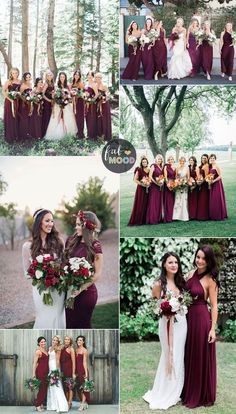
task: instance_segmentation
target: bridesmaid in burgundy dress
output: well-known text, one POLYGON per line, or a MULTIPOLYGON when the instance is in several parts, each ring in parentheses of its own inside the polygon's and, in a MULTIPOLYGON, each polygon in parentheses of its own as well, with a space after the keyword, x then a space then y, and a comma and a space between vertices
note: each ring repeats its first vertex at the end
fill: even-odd
POLYGON ((146 219, 146 224, 159 224, 162 220, 163 198, 164 179, 163 170, 163 159, 162 155, 158 154, 155 159, 155 163, 151 165, 149 176, 152 181, 152 183, 149 189, 149 194, 146 219), (159 176, 160 183, 157 184, 159 176))
MULTIPOLYGON (((211 74, 213 62, 213 45, 208 42, 207 40, 203 40, 201 47, 201 65, 205 74, 206 74, 207 78, 207 80, 211 80, 211 74)), ((205 21, 204 26, 204 31, 205 35, 210 35, 215 36, 215 32, 211 29, 211 25, 210 21, 205 21)))
POLYGON ((79 139, 83 139, 84 137, 84 101, 82 96, 84 89, 84 85, 82 81, 82 76, 80 70, 76 70, 73 75, 73 79, 71 87, 72 89, 73 103, 76 121, 78 132, 77 134, 79 139), (75 91, 76 95, 73 95, 75 91))
POLYGON ((196 76, 199 72, 200 66, 200 51, 196 41, 195 34, 199 29, 199 23, 198 19, 194 18, 193 18, 187 32, 187 49, 189 53, 191 59, 192 65, 192 71, 190 76, 192 77, 196 76))
POLYGON ((127 30, 126 37, 126 42, 128 45, 128 52, 129 60, 127 65, 121 77, 121 79, 137 80, 139 76, 139 73, 141 61, 141 53, 140 46, 138 43, 138 41, 141 35, 141 31, 139 28, 138 24, 134 21, 132 21, 129 26, 127 30), (131 36, 138 40, 130 44, 130 42, 131 36))
POLYGON ((225 197, 221 174, 221 171, 219 167, 216 163, 216 155, 212 154, 209 158, 210 168, 209 173, 214 175, 213 182, 210 187, 209 210, 209 218, 212 220, 225 220, 227 217, 227 211, 225 197))
POLYGON ((85 337, 80 335, 76 339, 76 343, 77 347, 75 353, 76 351, 76 371, 78 383, 78 390, 80 397, 81 401, 79 409, 79 411, 82 411, 88 408, 88 403, 90 403, 90 393, 79 390, 80 386, 87 380, 89 380, 88 359, 88 352, 86 347, 85 338, 85 337))
POLYGON ((93 282, 84 284, 79 291, 75 291, 74 309, 66 308, 66 327, 72 329, 78 328, 87 329, 91 329, 91 318, 98 298, 97 289, 95 283, 99 278, 101 276, 102 270, 103 257, 101 243, 95 238, 101 227, 100 223, 97 217, 93 212, 87 211, 80 211, 77 216, 76 221, 76 233, 66 241, 66 246, 65 253, 66 261, 73 257, 84 257, 93 267, 95 272, 93 276, 93 282))
MULTIPOLYGON (((197 220, 203 221, 206 220, 209 220, 209 194, 208 185, 204 180, 200 185, 199 181, 198 196, 197 218, 197 220)), ((210 174, 209 173, 209 169, 208 156, 207 154, 203 154, 201 158, 201 164, 199 167, 199 174, 203 180, 205 179, 206 175, 210 174)))
POLYGON ((97 126, 97 109, 96 100, 98 96, 98 89, 94 79, 94 73, 90 70, 87 75, 87 83, 84 89, 85 95, 85 114, 87 130, 87 135, 88 139, 95 140, 96 140, 98 135, 97 126))
POLYGON ((23 95, 19 103, 19 139, 24 141, 27 138, 32 138, 30 134, 30 111, 31 107, 30 100, 28 99, 31 95, 32 91, 32 78, 30 73, 26 71, 23 75, 23 80, 20 89, 21 94, 23 94, 23 95))
POLYGON ((225 27, 225 31, 221 33, 220 43, 221 63, 221 67, 222 77, 225 77, 226 74, 229 78, 229 81, 232 81, 233 70, 234 64, 234 47, 233 40, 231 35, 233 30, 232 23, 227 23, 225 27))
POLYGON ((44 137, 46 133, 49 122, 51 117, 52 111, 53 95, 55 87, 54 84, 54 80, 52 72, 48 71, 46 74, 45 84, 43 90, 44 104, 43 104, 42 125, 42 136, 44 137))
POLYGON ((103 137, 105 141, 108 141, 112 139, 112 126, 111 115, 110 104, 108 100, 109 94, 109 90, 106 84, 103 83, 101 73, 96 73, 95 75, 95 79, 98 89, 99 97, 98 95, 97 110, 97 117, 98 135, 99 137, 103 137))
MULTIPOLYGON (((165 223, 170 222, 172 222, 174 204, 175 200, 175 195, 173 190, 170 190, 165 184, 164 193, 164 221, 165 223)), ((174 164, 174 160, 173 156, 169 156, 167 160, 167 163, 164 168, 164 173, 165 181, 171 181, 175 180, 176 176, 176 171, 173 165, 174 164)))
POLYGON ((30 136, 35 139, 38 139, 42 138, 42 117, 43 95, 43 82, 42 78, 38 77, 37 79, 36 77, 34 88, 32 92, 32 97, 34 96, 37 101, 32 103, 32 113, 30 117, 29 127, 30 131, 30 136))
MULTIPOLYGON (((198 197, 198 189, 196 184, 193 184, 192 188, 190 185, 189 190, 188 197, 188 201, 189 219, 194 221, 197 217, 198 197)), ((192 178, 196 181, 196 180, 199 175, 199 169, 197 166, 197 162, 196 158, 193 156, 189 158, 189 166, 190 178, 192 178)))
POLYGON ((71 408, 72 404, 73 394, 73 390, 66 387, 64 382, 66 378, 71 378, 74 380, 76 379, 75 370, 75 353, 74 349, 72 345, 73 342, 71 337, 67 335, 64 339, 64 344, 61 350, 60 359, 60 363, 61 371, 63 375, 62 379, 63 385, 64 390, 66 398, 67 399, 69 408, 71 408))
POLYGON ((46 339, 42 336, 38 338, 37 342, 39 347, 36 351, 34 357, 33 366, 32 377, 35 378, 39 379, 41 382, 40 386, 35 403, 36 411, 40 412, 44 411, 44 404, 46 400, 47 394, 48 383, 47 382, 47 377, 49 370, 49 357, 46 348, 46 339))
POLYGON ((134 175, 134 181, 137 185, 137 188, 135 194, 133 207, 128 226, 133 226, 142 225, 146 223, 146 213, 148 201, 148 194, 149 190, 148 188, 150 184, 143 182, 144 180, 148 180, 149 172, 150 170, 148 166, 148 160, 145 156, 141 158, 140 166, 135 168, 134 175))
MULTIPOLYGON (((141 59, 144 72, 144 79, 147 80, 152 80, 154 77, 154 61, 152 47, 153 49, 153 44, 150 40, 150 43, 148 43, 143 46, 141 46, 141 59)), ((142 29, 142 34, 146 35, 146 37, 153 28, 153 22, 152 18, 148 17, 146 20, 145 26, 143 30, 142 29)))
POLYGON ((193 299, 193 303, 190 305, 187 316, 187 322, 188 326, 185 350, 185 375, 184 386, 182 394, 183 403, 186 407, 191 408, 202 406, 210 406, 214 404, 216 397, 216 350, 215 345, 216 335, 215 331, 217 319, 217 298, 219 283, 217 279, 218 273, 214 253, 211 247, 207 246, 199 247, 195 255, 194 264, 198 270, 190 272, 185 288, 189 291, 193 299), (210 303, 211 312, 209 312, 207 302, 208 298, 210 303))
POLYGON ((154 65, 154 77, 157 81, 159 76, 163 77, 167 75, 167 48, 166 43, 167 45, 166 32, 164 28, 163 29, 163 25, 162 21, 157 21, 155 25, 155 30, 159 33, 159 37, 156 40, 154 45, 152 49, 153 53, 154 65))
POLYGON ((5 99, 4 104, 4 134, 5 140, 9 143, 18 139, 18 125, 19 119, 18 115, 19 99, 17 98, 13 100, 8 97, 8 92, 19 92, 21 84, 19 77, 19 70, 16 68, 12 68, 9 73, 9 78, 4 85, 2 89, 2 92, 5 99))

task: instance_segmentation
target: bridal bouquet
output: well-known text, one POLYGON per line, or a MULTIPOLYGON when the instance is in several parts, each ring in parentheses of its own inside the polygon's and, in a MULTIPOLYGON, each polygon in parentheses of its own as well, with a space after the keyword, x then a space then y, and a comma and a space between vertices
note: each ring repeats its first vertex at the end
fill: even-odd
POLYGON ((160 191, 161 190, 164 184, 165 180, 163 175, 161 175, 157 177, 156 178, 155 180, 156 184, 160 187, 160 191))
POLYGON ((171 291, 167 291, 159 300, 155 300, 154 303, 154 308, 153 310, 156 315, 161 316, 159 317, 165 316, 169 318, 178 314, 183 316, 187 314, 188 310, 188 308, 192 303, 192 298, 189 292, 185 291, 182 293, 178 295, 174 295, 171 291))
POLYGON ((35 378, 29 378, 24 381, 24 384, 25 388, 29 389, 30 391, 34 391, 39 389, 41 384, 41 381, 39 379, 35 378))
POLYGON ((136 55, 137 48, 138 46, 138 38, 132 35, 129 35, 127 41, 128 39, 128 44, 132 46, 133 46, 134 51, 133 54, 136 55))
POLYGON ((159 36, 159 32, 154 29, 152 29, 148 32, 147 32, 146 36, 150 39, 150 42, 152 42, 156 40, 159 36))
POLYGON ((207 175, 206 174, 205 180, 208 184, 208 188, 211 189, 211 185, 213 184, 214 176, 215 175, 211 173, 207 175))
POLYGON ((94 391, 95 390, 94 385, 94 381, 92 380, 85 379, 83 383, 80 387, 79 389, 84 392, 90 392, 90 393, 94 391))
POLYGON ((174 190, 178 190, 182 193, 183 193, 185 188, 188 187, 188 183, 187 179, 183 178, 176 178, 175 181, 175 185, 174 190))
POLYGON ((70 103, 71 103, 71 98, 68 90, 67 89, 63 89, 59 88, 55 91, 55 93, 53 98, 55 102, 59 105, 61 109, 65 109, 63 108, 70 103))
POLYGON ((147 35, 143 34, 142 34, 139 40, 142 50, 144 48, 145 44, 149 44, 151 41, 151 40, 147 35))
POLYGON ((63 288, 67 293, 66 307, 72 309, 74 308, 74 301, 73 292, 80 289, 84 284, 92 282, 92 277, 94 273, 94 270, 90 263, 83 257, 81 258, 77 257, 69 258, 69 264, 64 267, 64 272, 61 278, 61 283, 63 288))
POLYGON ((40 294, 43 294, 43 303, 46 305, 53 305, 53 300, 51 294, 53 290, 60 290, 60 278, 62 271, 62 267, 60 261, 49 254, 43 254, 45 255, 40 255, 35 258, 31 260, 31 264, 27 272, 27 276, 29 276, 32 280, 32 285, 37 287, 40 294))
POLYGON ((143 177, 140 182, 141 182, 144 187, 146 187, 146 193, 148 193, 148 190, 150 186, 152 181, 150 177, 143 177))
POLYGON ((77 381, 75 380, 71 377, 66 377, 64 381, 63 382, 65 386, 66 389, 70 391, 70 390, 74 390, 72 389, 77 385, 77 381))
POLYGON ((47 378, 49 385, 50 386, 55 386, 53 385, 59 386, 59 382, 62 376, 62 375, 59 369, 55 369, 57 370, 53 370, 49 372, 47 378))

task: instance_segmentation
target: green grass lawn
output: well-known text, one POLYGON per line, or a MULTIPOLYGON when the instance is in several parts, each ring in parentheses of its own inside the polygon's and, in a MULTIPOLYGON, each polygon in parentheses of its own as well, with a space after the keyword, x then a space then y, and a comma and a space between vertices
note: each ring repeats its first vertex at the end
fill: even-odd
MULTIPOLYGON (((139 342, 137 343, 122 343, 120 348, 121 356, 121 370, 120 374, 121 378, 120 398, 121 404, 121 414, 147 414, 151 412, 148 405, 141 397, 147 390, 152 388, 153 383, 160 355, 160 342, 139 342)), ((194 409, 194 414, 231 414, 235 412, 236 402, 235 384, 236 382, 236 344, 230 343, 217 343, 217 397, 215 405, 211 407, 202 407, 194 409)), ((180 404, 177 405, 167 410, 172 414, 190 413, 189 409, 184 407, 180 404)), ((163 413, 163 410, 155 410, 154 413, 163 413)))
POLYGON ((127 237, 131 236, 138 237, 176 237, 180 236, 184 237, 188 236, 203 237, 236 237, 236 204, 235 200, 236 188, 236 153, 234 153, 234 160, 231 164, 227 160, 228 156, 227 152, 218 153, 216 152, 219 164, 222 170, 224 188, 225 190, 226 200, 228 212, 228 219, 225 221, 212 221, 202 222, 198 221, 180 222, 176 221, 171 223, 163 223, 156 225, 148 225, 129 227, 127 225, 132 209, 136 187, 133 181, 133 173, 121 174, 120 219, 120 233, 121 237, 127 237))
MULTIPOLYGON (((119 327, 119 306, 118 302, 114 302, 106 304, 96 306, 96 307, 93 314, 92 321, 92 328, 95 329, 118 329, 119 327)), ((15 326, 14 329, 32 329, 35 322, 31 322, 26 324, 15 326)))

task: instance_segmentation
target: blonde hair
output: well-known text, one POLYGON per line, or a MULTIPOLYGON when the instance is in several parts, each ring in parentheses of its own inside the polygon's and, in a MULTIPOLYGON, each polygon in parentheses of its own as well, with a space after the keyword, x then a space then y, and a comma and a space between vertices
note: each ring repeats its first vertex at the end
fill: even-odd
POLYGON ((68 338, 70 339, 70 346, 74 345, 73 344, 73 340, 71 336, 67 335, 64 337, 64 342, 65 344, 65 339, 68 338))
POLYGON ((186 162, 186 158, 183 156, 182 155, 179 159, 179 163, 181 160, 185 160, 183 161, 186 162))
POLYGON ((57 352, 61 350, 61 340, 59 335, 54 335, 52 339, 53 340, 56 338, 58 342, 58 344, 56 348, 55 349, 56 353, 57 352))
POLYGON ((18 75, 18 77, 20 73, 18 68, 14 67, 12 67, 9 72, 9 80, 12 81, 13 79, 12 73, 13 71, 17 71, 18 75))

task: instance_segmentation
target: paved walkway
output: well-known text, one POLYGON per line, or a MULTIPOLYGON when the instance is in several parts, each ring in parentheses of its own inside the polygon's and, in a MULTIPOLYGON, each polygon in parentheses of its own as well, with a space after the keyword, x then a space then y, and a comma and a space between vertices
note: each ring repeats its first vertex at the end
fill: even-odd
MULTIPOLYGON (((89 405, 89 406, 88 410, 84 411, 87 414, 118 414, 119 412, 119 407, 116 405, 89 405)), ((21 407, 15 406, 0 406, 0 410, 1 414, 25 414, 36 413, 35 409, 34 407, 24 406, 19 406, 21 407)), ((69 413, 78 413, 78 403, 74 402, 73 401, 73 406, 69 413)), ((55 412, 44 410, 46 411, 43 411, 44 414, 51 414, 55 412)))
MULTIPOLYGON (((6 250, 4 246, 0 246, 0 328, 9 328, 30 322, 34 319, 34 306, 32 296, 31 282, 24 277, 22 266, 21 250, 23 242, 20 242, 18 248, 14 251, 6 250)), ((101 241, 104 255, 104 263, 102 277, 96 284, 98 291, 98 304, 110 303, 118 300, 118 242, 118 231, 115 229, 109 229, 101 235, 100 240, 101 241)))

